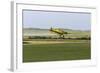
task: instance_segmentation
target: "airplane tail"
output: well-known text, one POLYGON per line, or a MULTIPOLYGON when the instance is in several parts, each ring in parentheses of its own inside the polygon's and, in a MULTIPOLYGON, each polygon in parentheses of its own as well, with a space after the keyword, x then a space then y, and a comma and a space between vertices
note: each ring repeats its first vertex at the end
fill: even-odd
POLYGON ((72 33, 64 32, 64 34, 70 34, 72 33))
POLYGON ((52 30, 52 27, 49 29, 52 30))
POLYGON ((68 32, 64 32, 64 34, 70 34, 68 32))

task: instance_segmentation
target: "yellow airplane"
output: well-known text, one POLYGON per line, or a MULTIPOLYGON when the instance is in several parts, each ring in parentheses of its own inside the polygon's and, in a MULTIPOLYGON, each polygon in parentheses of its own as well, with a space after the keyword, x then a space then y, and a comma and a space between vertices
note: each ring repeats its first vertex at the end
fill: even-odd
POLYGON ((53 28, 51 27, 50 31, 55 33, 59 35, 61 39, 62 37, 64 39, 65 38, 64 34, 68 34, 69 33, 64 31, 64 30, 56 28, 53 28))

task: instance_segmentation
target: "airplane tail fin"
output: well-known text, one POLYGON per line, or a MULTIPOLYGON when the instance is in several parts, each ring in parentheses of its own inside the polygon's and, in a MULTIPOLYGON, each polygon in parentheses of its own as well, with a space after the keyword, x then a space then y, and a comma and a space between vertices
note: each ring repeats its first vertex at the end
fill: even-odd
POLYGON ((52 28, 52 26, 50 29, 51 32, 52 28))

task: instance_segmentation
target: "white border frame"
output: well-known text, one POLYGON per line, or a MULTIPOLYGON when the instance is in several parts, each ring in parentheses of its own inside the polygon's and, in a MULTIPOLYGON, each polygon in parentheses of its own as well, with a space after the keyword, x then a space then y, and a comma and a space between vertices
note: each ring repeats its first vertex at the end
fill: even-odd
POLYGON ((91 66, 96 65, 96 45, 95 47, 96 42, 95 38, 96 26, 96 8, 94 7, 82 7, 72 6, 68 6, 52 5, 43 5, 39 4, 25 3, 12 2, 11 5, 11 9, 12 7, 11 11, 12 15, 11 19, 12 21, 11 20, 12 27, 11 27, 13 32, 12 33, 12 41, 11 45, 12 43, 11 56, 11 70, 15 71, 28 70, 43 69, 50 69, 48 68, 52 69, 57 68, 55 69, 59 68, 74 67, 87 66, 91 66), (91 44, 91 59, 89 60, 81 60, 65 61, 61 61, 45 62, 25 63, 22 62, 22 9, 40 10, 46 10, 59 11, 63 11, 78 12, 87 12, 91 13, 91 33, 92 31, 91 35, 92 39, 90 40, 92 41, 91 44))

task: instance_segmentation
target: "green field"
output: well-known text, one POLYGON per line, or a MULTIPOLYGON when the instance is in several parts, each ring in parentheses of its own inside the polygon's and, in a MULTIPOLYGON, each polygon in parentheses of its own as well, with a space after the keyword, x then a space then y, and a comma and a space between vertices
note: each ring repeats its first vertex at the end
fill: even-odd
MULTIPOLYGON (((54 43, 48 43, 52 41, 53 40, 50 41, 45 41, 48 42, 43 44, 39 43, 35 43, 37 44, 32 43, 32 44, 29 42, 25 44, 23 44, 23 62, 27 63, 30 62, 34 62, 49 61, 56 61, 71 60, 77 60, 86 59, 90 59, 91 57, 90 41, 88 40, 76 40, 76 41, 74 40, 70 41, 69 39, 67 42, 67 40, 63 42, 61 40, 58 40, 58 42, 62 42, 63 43, 56 43, 56 42, 54 43)), ((42 40, 38 41, 41 42, 39 41, 44 42, 46 42, 42 40)), ((33 40, 32 40, 33 42, 35 41, 33 40)), ((54 42, 54 39, 53 41, 54 42)))
POLYGON ((62 29, 65 31, 69 33, 70 34, 65 35, 65 39, 61 39, 60 40, 59 35, 50 32, 49 29, 45 29, 33 28, 24 28, 23 31, 24 35, 23 33, 23 62, 27 63, 30 62, 34 62, 49 61, 56 61, 71 60, 75 60, 90 59, 91 57, 91 52, 90 41, 92 40, 87 39, 87 40, 83 38, 89 38, 91 36, 91 32, 89 31, 78 30, 68 29, 62 29), (39 37, 37 38, 29 38, 30 36, 33 37, 39 37), (43 38, 44 37, 46 38, 43 38), (48 38, 49 37, 51 38, 48 38))

